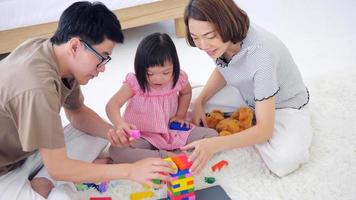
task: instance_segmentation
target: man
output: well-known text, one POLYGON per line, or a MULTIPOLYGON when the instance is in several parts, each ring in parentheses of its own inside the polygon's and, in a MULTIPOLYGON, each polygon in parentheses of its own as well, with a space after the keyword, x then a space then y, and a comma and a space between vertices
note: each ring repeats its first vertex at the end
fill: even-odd
POLYGON ((153 186, 150 180, 155 179, 169 180, 168 176, 163 175, 157 172, 175 173, 170 168, 170 163, 157 158, 147 159, 131 164, 99 164, 91 163, 107 144, 107 137, 119 145, 125 145, 130 142, 125 135, 115 135, 110 124, 104 121, 92 110, 85 106, 80 86, 85 84, 100 73, 105 71, 105 64, 111 60, 110 55, 115 45, 124 42, 120 24, 115 15, 101 3, 78 2, 73 4, 64 11, 59 21, 58 29, 50 40, 41 38, 32 39, 23 43, 4 59, 0 63, 0 200, 15 199, 75 199, 70 190, 73 185, 67 182, 96 182, 117 179, 128 179, 153 186), (71 124, 63 130, 59 113, 62 105, 71 124), (64 184, 58 184, 58 180, 68 181, 64 184), (44 163, 44 168, 38 173, 44 163), (30 180, 33 176, 37 178, 30 180))

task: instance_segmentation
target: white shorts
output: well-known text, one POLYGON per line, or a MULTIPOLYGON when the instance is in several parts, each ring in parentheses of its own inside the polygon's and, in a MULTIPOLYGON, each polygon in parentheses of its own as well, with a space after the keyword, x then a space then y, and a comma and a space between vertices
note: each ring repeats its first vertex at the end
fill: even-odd
MULTIPOLYGON (((290 173, 299 168, 301 164, 306 163, 309 159, 309 149, 312 139, 312 130, 310 118, 310 114, 306 106, 299 110, 290 108, 282 109, 276 109, 275 114, 275 123, 272 138, 265 142, 260 144, 256 144, 255 146, 264 162, 265 162, 267 166, 272 172, 281 177, 290 173)), ((214 109, 219 109, 224 112, 232 112, 242 106, 247 106, 237 89, 231 86, 226 86, 206 102, 205 111, 209 112, 214 109)), ((204 87, 193 87, 192 103, 204 87)))
MULTIPOLYGON (((32 188, 28 177, 39 170, 43 165, 43 163, 39 151, 27 158, 23 165, 11 171, 4 175, 0 176, 0 200, 45 200, 42 196, 36 193, 32 188)), ((68 125, 64 129, 65 140, 67 153, 69 158, 88 162, 92 162, 97 157, 107 144, 106 140, 88 135, 68 125)), ((69 182, 56 182, 52 180, 55 186, 52 190, 47 199, 51 200, 58 199, 62 200, 77 199, 77 193, 74 184, 69 182)), ((46 177, 51 180, 46 169, 43 167, 38 174, 41 177, 46 177)))

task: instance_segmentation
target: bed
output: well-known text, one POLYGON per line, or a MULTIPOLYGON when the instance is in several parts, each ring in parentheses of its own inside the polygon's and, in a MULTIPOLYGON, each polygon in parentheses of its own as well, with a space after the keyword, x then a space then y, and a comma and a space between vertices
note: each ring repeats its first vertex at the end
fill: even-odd
MULTIPOLYGON (((17 46, 28 38, 41 36, 46 37, 51 37, 57 26, 57 21, 63 10, 75 1, 71 0, 54 1, 38 0, 26 1, 28 0, 2 0, 0 4, 0 54, 4 54, 12 51, 17 46)), ((185 32, 183 19, 184 9, 189 0, 122 0, 118 1, 112 0, 102 0, 102 2, 117 15, 122 25, 122 29, 126 29, 158 22, 165 20, 175 20, 175 29, 177 37, 184 37, 185 32)))

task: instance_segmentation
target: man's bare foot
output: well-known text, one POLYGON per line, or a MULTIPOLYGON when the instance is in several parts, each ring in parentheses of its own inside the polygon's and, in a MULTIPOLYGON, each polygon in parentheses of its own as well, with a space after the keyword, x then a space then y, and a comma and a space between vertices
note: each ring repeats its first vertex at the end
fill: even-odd
POLYGON ((41 177, 37 177, 39 178, 34 177, 30 182, 31 182, 31 186, 35 192, 36 192, 42 196, 43 197, 47 199, 48 196, 54 186, 51 181, 50 182, 47 178, 41 177))
POLYGON ((113 164, 113 160, 111 158, 107 157, 105 158, 98 158, 93 161, 93 163, 100 164, 113 164))

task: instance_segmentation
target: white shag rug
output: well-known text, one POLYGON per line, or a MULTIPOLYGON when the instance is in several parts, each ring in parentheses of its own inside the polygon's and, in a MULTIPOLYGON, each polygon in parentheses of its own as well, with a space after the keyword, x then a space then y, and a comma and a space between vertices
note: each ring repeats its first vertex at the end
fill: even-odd
MULTIPOLYGON (((269 172, 253 147, 228 151, 215 156, 201 175, 195 177, 196 189, 212 186, 204 183, 204 176, 213 176, 218 180, 214 183, 222 186, 233 200, 269 200, 284 199, 329 200, 356 200, 356 70, 353 69, 347 72, 337 73, 329 73, 306 81, 311 97, 309 108, 311 112, 314 135, 310 151, 310 161, 298 170, 283 178, 279 178, 269 172), (229 166, 217 173, 210 173, 210 166, 223 159, 229 161, 229 166)), ((144 190, 141 185, 128 181, 112 181, 107 192, 101 194, 92 189, 80 193, 80 199, 87 200, 92 196, 110 196, 114 200, 123 200, 128 199, 131 192, 144 190)), ((157 190, 155 199, 161 198, 166 195, 165 190, 157 190)))

